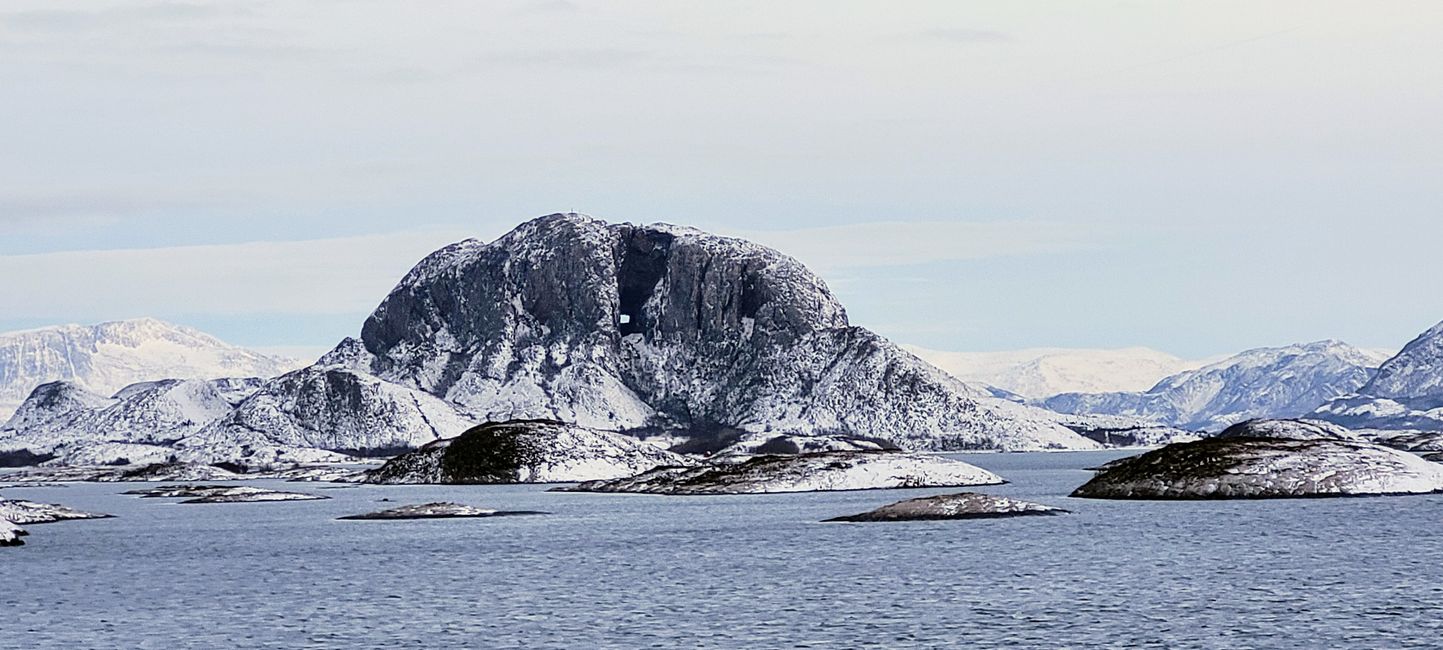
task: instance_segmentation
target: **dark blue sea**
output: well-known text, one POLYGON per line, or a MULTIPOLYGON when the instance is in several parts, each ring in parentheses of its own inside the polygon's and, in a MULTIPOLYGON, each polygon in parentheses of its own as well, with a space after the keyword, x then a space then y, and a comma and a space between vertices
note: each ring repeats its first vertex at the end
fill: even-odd
POLYGON ((818 521, 913 497, 958 490, 897 490, 754 496, 682 497, 549 493, 546 486, 369 486, 328 489, 330 484, 251 483, 325 494, 327 501, 197 505, 119 495, 139 484, 77 484, 66 487, 6 488, 0 494, 115 514, 117 518, 31 526, 28 546, 0 550, 0 648, 991 648, 1434 648, 1443 646, 1443 496, 1213 502, 1128 502, 1067 499, 1094 466, 1128 452, 958 455, 1006 477, 1010 484, 977 489, 1065 507, 1068 516, 915 523, 823 524, 818 521), (551 513, 545 516, 392 522, 337 521, 335 517, 436 500, 551 513))

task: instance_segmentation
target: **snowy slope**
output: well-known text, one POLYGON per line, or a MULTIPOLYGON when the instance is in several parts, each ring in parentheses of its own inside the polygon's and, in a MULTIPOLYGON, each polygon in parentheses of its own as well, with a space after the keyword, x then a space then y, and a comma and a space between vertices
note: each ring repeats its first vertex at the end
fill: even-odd
POLYGON ((1085 393, 1145 391, 1167 376, 1201 367, 1216 360, 1187 360, 1149 348, 1094 349, 1041 348, 995 352, 955 352, 935 350, 904 344, 903 348, 963 381, 995 386, 1030 399, 1040 399, 1062 393, 1085 393))
POLYGON ((295 361, 271 357, 228 344, 194 329, 147 318, 102 323, 94 326, 66 325, 0 334, 0 423, 7 419, 36 386, 52 381, 67 381, 94 393, 109 395, 123 387, 137 382, 176 378, 191 379, 211 379, 223 377, 271 377, 298 366, 295 361))
POLYGON ((1146 392, 1082 393, 1059 394, 1040 402, 1048 408, 1067 413, 1121 415, 1139 417, 1182 428, 1216 431, 1241 421, 1258 418, 1289 418, 1308 414, 1320 403, 1355 391, 1369 381, 1383 358, 1378 353, 1359 349, 1337 341, 1322 341, 1313 343, 1251 350, 1199 369, 1168 377, 1146 392))

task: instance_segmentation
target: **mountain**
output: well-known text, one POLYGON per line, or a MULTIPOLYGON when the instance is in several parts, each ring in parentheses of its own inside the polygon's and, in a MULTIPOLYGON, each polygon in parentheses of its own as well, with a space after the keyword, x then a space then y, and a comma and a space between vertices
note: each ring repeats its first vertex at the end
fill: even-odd
MULTIPOLYGON (((414 394, 415 401, 394 400, 380 412, 408 412, 406 430, 429 436, 459 434, 423 423, 437 401, 473 423, 528 419, 554 420, 598 430, 683 439, 732 431, 786 434, 834 434, 885 438, 911 449, 976 449, 1096 448, 1099 444, 1078 434, 1058 414, 997 399, 942 372, 872 332, 849 324, 845 310, 819 278, 793 259, 757 244, 670 225, 610 224, 578 214, 555 214, 529 221, 491 243, 467 239, 423 258, 395 287, 362 326, 360 338, 344 341, 306 372, 350 372, 414 394)), ((360 421, 340 440, 288 438, 276 432, 329 430, 324 407, 273 409, 264 425, 231 426, 251 407, 250 400, 199 437, 246 431, 279 443, 323 444, 325 449, 364 451, 399 439, 378 433, 375 417, 360 421)), ((268 383, 251 401, 265 399, 290 404, 323 405, 337 401, 330 382, 291 380, 294 373, 268 383)))
POLYGON ((1321 402, 1356 391, 1370 381, 1384 357, 1377 352, 1361 350, 1337 341, 1322 341, 1313 343, 1251 350, 1203 367, 1168 377, 1146 392, 1082 393, 1060 394, 1039 402, 1045 407, 1065 413, 1127 415, 1187 429, 1217 431, 1241 421, 1259 418, 1290 418, 1308 414, 1321 402))
POLYGON ((1206 365, 1209 361, 1190 361, 1159 351, 1141 347, 1118 349, 1084 349, 1042 348, 995 352, 954 352, 934 350, 903 344, 903 348, 963 381, 993 386, 1030 399, 1040 399, 1063 393, 1088 393, 1146 391, 1165 377, 1206 365))
POLYGON ((122 458, 130 461, 163 460, 170 455, 170 446, 230 413, 238 402, 261 386, 262 379, 192 380, 170 379, 132 384, 107 397, 91 392, 74 382, 51 382, 37 387, 0 431, 0 454, 16 453, 14 458, 22 460, 32 455, 58 458, 69 464, 106 464, 122 458))
POLYGON ((153 459, 163 450, 181 461, 262 467, 337 459, 339 455, 387 455, 460 434, 477 423, 538 419, 667 442, 730 440, 747 434, 884 439, 908 450, 1022 449, 1090 449, 1125 441, 1163 441, 1179 432, 1126 418, 1064 415, 994 397, 992 392, 962 382, 872 332, 849 324, 845 311, 820 278, 793 259, 757 244, 670 225, 610 224, 578 214, 554 214, 527 222, 495 241, 464 240, 425 257, 406 275, 363 324, 359 338, 344 340, 315 364, 257 384, 239 380, 210 382, 177 396, 178 385, 166 388, 170 401, 147 398, 156 388, 125 389, 107 399, 73 383, 57 390, 65 399, 53 400, 43 391, 24 407, 26 427, 0 433, 0 449, 38 451, 16 441, 47 440, 30 429, 55 420, 71 431, 42 448, 61 464, 75 458, 104 462, 107 455, 153 459), (131 423, 152 423, 148 437, 135 434, 131 423))
POLYGON ((92 326, 65 325, 0 334, 0 423, 4 422, 37 385, 56 381, 67 381, 87 391, 105 396, 133 383, 165 379, 212 379, 224 377, 271 377, 299 366, 295 361, 271 357, 228 344, 197 330, 148 318, 100 323, 92 326))
POLYGON ((1338 397, 1319 407, 1311 416, 1352 428, 1409 431, 1443 431, 1443 323, 1439 323, 1409 343, 1395 356, 1383 363, 1372 380, 1352 394, 1338 397))

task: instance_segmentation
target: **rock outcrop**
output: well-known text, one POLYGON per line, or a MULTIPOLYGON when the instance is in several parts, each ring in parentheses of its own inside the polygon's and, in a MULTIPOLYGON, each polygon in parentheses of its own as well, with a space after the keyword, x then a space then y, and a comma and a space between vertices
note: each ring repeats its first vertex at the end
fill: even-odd
POLYGON ((623 435, 545 420, 520 420, 476 426, 457 437, 433 442, 418 450, 394 458, 381 467, 367 473, 361 482, 393 484, 471 484, 569 482, 624 477, 661 465, 683 465, 692 463, 689 459, 623 435))
POLYGON ((1064 514, 1069 511, 1051 506, 998 496, 976 493, 965 492, 905 500, 864 513, 827 519, 828 522, 880 522, 994 518, 1064 514))
POLYGON ((1176 444, 1104 466, 1090 481, 1073 492, 1072 497, 1124 499, 1223 499, 1350 496, 1425 493, 1443 490, 1443 467, 1409 453, 1365 442, 1331 439, 1297 439, 1226 437, 1176 444))
POLYGON ((16 500, 0 498, 0 519, 18 525, 40 524, 71 520, 111 518, 111 515, 80 511, 61 505, 40 503, 23 500, 16 500))
POLYGON ((679 495, 751 494, 843 490, 969 486, 1004 483, 997 475, 964 462, 933 455, 901 452, 844 452, 759 456, 741 462, 716 464, 694 467, 659 467, 632 477, 603 481, 592 481, 554 489, 558 491, 593 492, 628 492, 679 495))

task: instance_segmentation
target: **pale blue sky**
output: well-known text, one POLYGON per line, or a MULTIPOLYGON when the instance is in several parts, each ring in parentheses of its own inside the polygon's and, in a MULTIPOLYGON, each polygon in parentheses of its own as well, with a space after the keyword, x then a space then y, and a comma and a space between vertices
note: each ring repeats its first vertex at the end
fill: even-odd
POLYGON ((1397 347, 1443 317, 1435 283, 1443 273, 1443 65, 1443 4, 1428 2, 519 2, 515 3, 336 1, 182 3, 9 1, 0 16, 0 329, 150 315, 190 324, 245 345, 324 347, 351 333, 410 263, 434 247, 464 236, 494 237, 522 219, 573 209, 614 221, 668 221, 754 237, 814 264, 843 299, 855 321, 904 342, 952 350, 1143 345, 1193 357, 1330 336, 1371 347, 1397 347))

